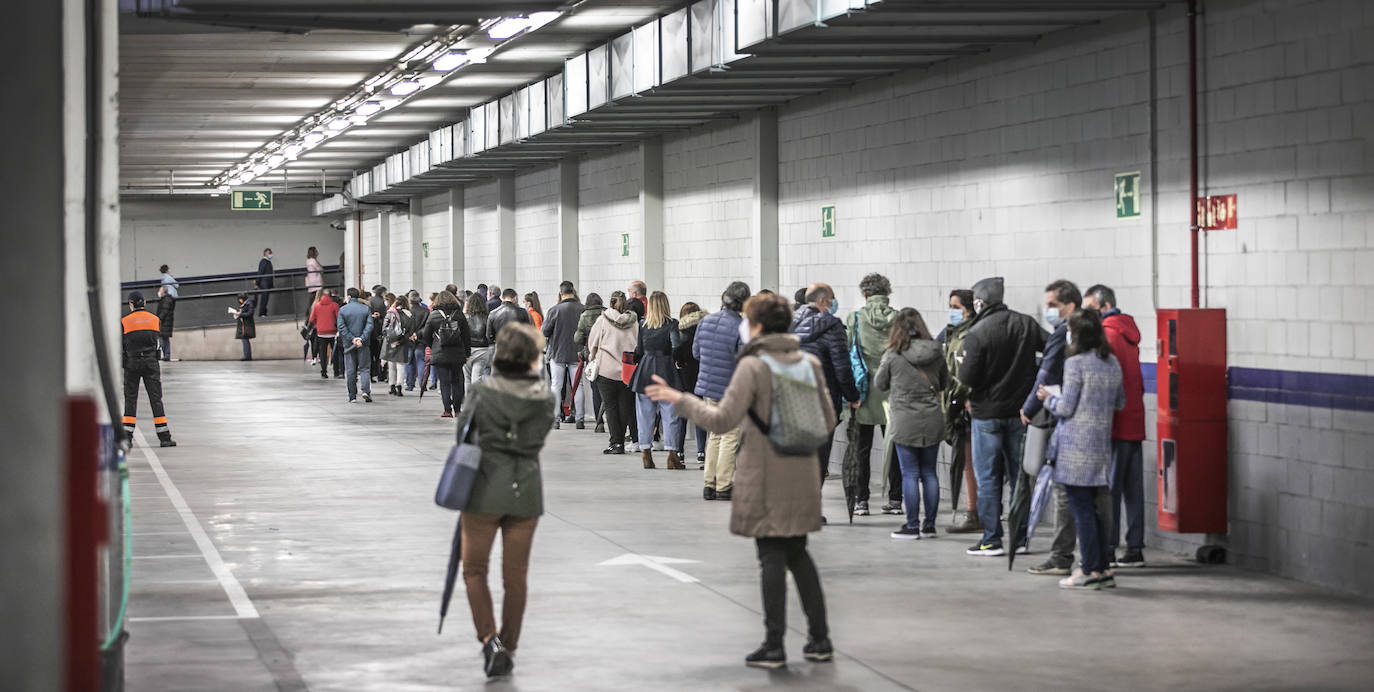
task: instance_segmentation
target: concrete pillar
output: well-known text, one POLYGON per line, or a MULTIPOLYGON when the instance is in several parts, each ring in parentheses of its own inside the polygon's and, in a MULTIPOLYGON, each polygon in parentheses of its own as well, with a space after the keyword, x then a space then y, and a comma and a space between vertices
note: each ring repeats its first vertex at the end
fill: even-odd
POLYGON ((498 263, 499 285, 503 288, 516 286, 516 264, 515 260, 516 238, 515 209, 515 177, 509 174, 498 177, 498 263))
POLYGON ((427 285, 424 280, 424 245, 426 241, 424 228, 425 224, 422 203, 422 199, 418 197, 411 197, 409 207, 409 215, 411 227, 411 247, 409 248, 411 257, 411 274, 410 285, 392 287, 392 292, 398 295, 410 288, 420 290, 422 286, 427 285))
POLYGON ((751 218, 751 242, 754 261, 750 287, 755 291, 765 288, 779 291, 778 176, 778 132, 777 113, 775 109, 763 109, 750 115, 752 134, 755 150, 752 159, 754 167, 753 208, 751 218))
POLYGON ((448 244, 450 277, 437 277, 432 285, 439 286, 445 285, 451 281, 463 289, 469 286, 465 270, 465 188, 459 184, 448 191, 447 222, 448 244))
MULTIPOLYGON (((377 242, 378 252, 377 267, 374 276, 376 276, 376 283, 389 287, 390 275, 391 246, 390 231, 390 212, 381 212, 378 216, 378 235, 377 242)), ((370 290, 370 285, 366 288, 370 290)))
POLYGON ((345 218, 345 225, 343 245, 345 256, 342 281, 345 287, 356 287, 362 285, 361 270, 361 258, 359 254, 359 243, 361 230, 360 217, 356 213, 345 218))
POLYGON ((664 221, 663 147, 661 137, 639 143, 641 169, 640 212, 642 241, 638 244, 642 270, 642 278, 650 291, 663 289, 665 277, 663 243, 664 221))
POLYGON ((559 199, 558 203, 559 223, 559 257, 560 279, 570 281, 580 290, 579 280, 580 262, 579 210, 579 180, 578 163, 576 159, 569 158, 561 161, 558 166, 559 182, 559 199))

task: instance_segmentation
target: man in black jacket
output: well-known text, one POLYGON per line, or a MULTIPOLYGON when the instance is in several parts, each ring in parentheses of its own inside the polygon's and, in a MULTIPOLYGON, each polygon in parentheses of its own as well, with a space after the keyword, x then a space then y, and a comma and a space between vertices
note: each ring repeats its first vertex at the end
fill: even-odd
POLYGON ((1010 310, 1004 303, 1004 283, 1000 276, 979 281, 973 287, 976 317, 965 339, 959 379, 971 389, 967 405, 971 416, 972 460, 979 488, 978 513, 985 530, 982 540, 967 550, 969 555, 986 556, 1003 555, 1001 516, 1003 482, 1018 484, 1026 429, 1021 419, 1021 406, 1034 385, 1038 369, 1036 353, 1045 350, 1047 335, 1032 317, 1010 310))
POLYGON ((156 314, 160 323, 160 331, 159 338, 162 361, 173 361, 170 345, 170 340, 173 335, 174 323, 174 314, 176 297, 171 294, 169 285, 164 284, 159 287, 159 298, 156 310, 156 314))
POLYGON ((426 325, 430 312, 429 308, 423 305, 421 296, 417 290, 411 289, 407 295, 417 334, 412 335, 413 346, 410 360, 405 365, 405 391, 412 391, 417 377, 422 370, 425 357, 424 348, 426 344, 419 340, 418 331, 426 325))
POLYGON ((518 294, 514 289, 508 288, 501 293, 501 303, 488 317, 487 328, 488 342, 496 344, 496 337, 502 327, 513 321, 532 325, 533 320, 525 309, 516 303, 519 298, 518 294))
MULTIPOLYGON (((815 356, 820 362, 838 421, 843 401, 858 402, 860 397, 854 381, 847 345, 847 332, 843 321, 833 314, 837 305, 832 287, 823 283, 814 283, 805 289, 804 304, 797 311, 789 331, 798 336, 802 350, 815 356)), ((818 451, 821 479, 827 476, 833 441, 833 431, 818 451)))
POLYGON ((273 254, 271 248, 265 248, 258 266, 257 277, 254 282, 255 286, 258 290, 259 315, 265 317, 268 313, 268 302, 270 295, 270 291, 273 287, 273 276, 274 270, 272 262, 273 254))
POLYGON ((368 300, 368 305, 372 318, 370 378, 373 382, 385 382, 387 378, 386 370, 381 366, 380 357, 382 338, 382 330, 387 309, 385 298, 387 290, 385 286, 379 284, 372 287, 371 294, 368 300))
POLYGON ((577 429, 585 429, 585 405, 586 393, 585 380, 578 377, 579 349, 573 338, 581 316, 585 308, 578 299, 574 285, 569 281, 563 281, 559 288, 559 303, 548 310, 541 331, 547 340, 551 388, 555 396, 555 428, 559 426, 564 386, 574 392, 573 401, 574 416, 568 416, 562 423, 575 422, 577 429))

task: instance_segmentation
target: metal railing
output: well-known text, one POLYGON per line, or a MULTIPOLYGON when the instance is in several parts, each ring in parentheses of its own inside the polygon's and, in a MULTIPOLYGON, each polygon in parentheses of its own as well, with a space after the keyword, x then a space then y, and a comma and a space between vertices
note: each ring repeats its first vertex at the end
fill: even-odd
MULTIPOLYGON (((175 328, 220 326, 233 323, 233 317, 226 312, 226 308, 237 306, 236 294, 243 292, 251 294, 260 307, 263 294, 268 295, 268 316, 255 318, 261 321, 269 321, 290 319, 301 320, 308 314, 313 295, 305 289, 307 270, 303 267, 273 271, 273 289, 260 290, 254 287, 254 281, 260 277, 256 272, 197 276, 177 279, 177 298, 174 322, 175 328)), ((121 283, 120 298, 127 312, 127 296, 130 291, 139 290, 144 294, 150 310, 155 310, 161 279, 154 279, 121 283)), ((322 268, 323 288, 342 289, 342 267, 333 265, 322 268)), ((259 310, 255 305, 255 317, 259 310)))

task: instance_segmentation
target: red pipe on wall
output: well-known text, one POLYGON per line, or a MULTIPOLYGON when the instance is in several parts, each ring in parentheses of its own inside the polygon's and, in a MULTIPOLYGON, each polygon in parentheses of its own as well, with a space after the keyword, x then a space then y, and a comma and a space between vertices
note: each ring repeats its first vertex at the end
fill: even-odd
POLYGON ((1190 233, 1191 263, 1191 308, 1200 308, 1199 269, 1199 216, 1198 211, 1199 179, 1198 122, 1198 93, 1197 74, 1198 68, 1196 27, 1197 23, 1197 0, 1188 0, 1188 11, 1189 93, 1188 97, 1189 119, 1190 233))
POLYGON ((70 692, 94 692, 100 688, 101 670, 99 625, 101 604, 99 585, 99 550, 106 541, 108 532, 106 506, 100 495, 97 484, 100 473, 100 432, 95 401, 87 397, 68 397, 66 418, 67 438, 66 527, 66 596, 65 600, 66 646, 66 689, 70 692))

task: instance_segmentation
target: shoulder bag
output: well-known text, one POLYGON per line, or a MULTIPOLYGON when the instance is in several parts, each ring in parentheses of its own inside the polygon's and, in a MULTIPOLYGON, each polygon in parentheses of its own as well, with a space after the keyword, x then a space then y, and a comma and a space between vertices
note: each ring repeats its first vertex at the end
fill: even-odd
MULTIPOLYGON (((435 495, 436 504, 447 509, 462 510, 467 506, 481 460, 481 451, 478 442, 478 431, 474 425, 479 402, 473 401, 469 412, 460 428, 458 442, 450 449, 435 495)), ((477 397, 477 389, 472 394, 477 397)))

